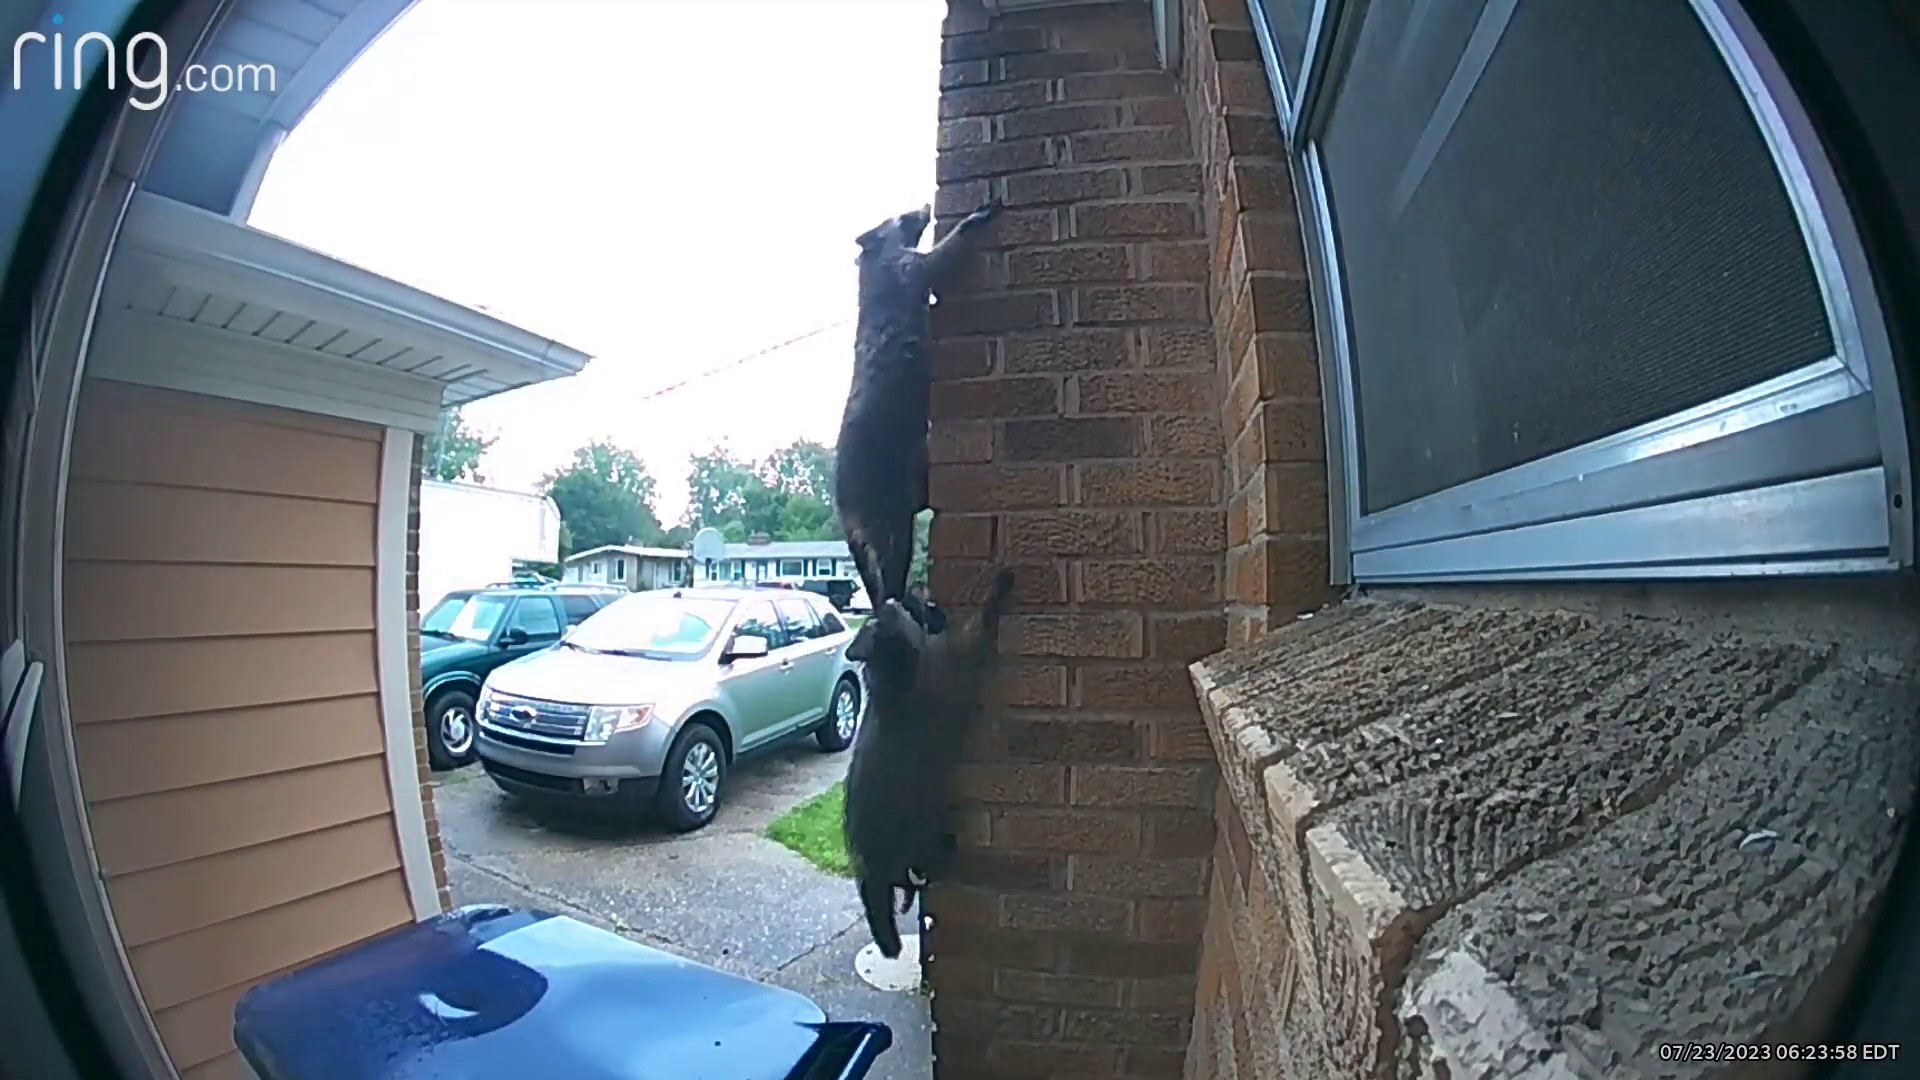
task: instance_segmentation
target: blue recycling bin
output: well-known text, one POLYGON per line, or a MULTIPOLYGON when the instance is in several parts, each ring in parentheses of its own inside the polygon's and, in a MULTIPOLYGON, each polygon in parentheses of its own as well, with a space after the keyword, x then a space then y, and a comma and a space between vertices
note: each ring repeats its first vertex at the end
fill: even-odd
POLYGON ((756 982, 644 946, 572 919, 537 911, 475 904, 383 936, 251 990, 235 1005, 234 1040, 260 1080, 515 1080, 551 1076, 577 1080, 858 1080, 891 1044, 891 1031, 881 1023, 831 1023, 815 1003, 800 994, 756 982))

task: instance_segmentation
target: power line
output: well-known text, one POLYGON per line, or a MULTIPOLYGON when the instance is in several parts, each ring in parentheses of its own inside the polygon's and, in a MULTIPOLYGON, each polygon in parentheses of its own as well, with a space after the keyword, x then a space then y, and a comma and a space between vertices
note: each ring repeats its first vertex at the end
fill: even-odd
POLYGON ((853 322, 852 317, 846 317, 810 330, 785 340, 731 360, 640 396, 636 402, 645 402, 655 399, 699 381, 715 376, 771 354, 800 342, 853 322))

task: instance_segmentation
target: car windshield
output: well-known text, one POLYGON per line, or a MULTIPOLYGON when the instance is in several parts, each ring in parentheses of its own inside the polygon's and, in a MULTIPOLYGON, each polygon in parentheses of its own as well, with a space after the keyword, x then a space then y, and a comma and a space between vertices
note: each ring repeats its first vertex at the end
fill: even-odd
POLYGON ((422 622, 421 633, 426 635, 480 642, 490 639, 508 605, 508 599, 500 596, 473 595, 465 597, 450 597, 438 603, 422 622))
POLYGON ((578 625, 564 642, 568 647, 588 651, 666 659, 691 659, 705 653, 736 603, 730 599, 660 596, 637 594, 617 600, 578 625))

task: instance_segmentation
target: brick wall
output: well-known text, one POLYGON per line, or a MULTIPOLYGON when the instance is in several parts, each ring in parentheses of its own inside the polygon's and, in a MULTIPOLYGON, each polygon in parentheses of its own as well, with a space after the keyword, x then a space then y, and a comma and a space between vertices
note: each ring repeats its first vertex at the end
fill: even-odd
POLYGON ((452 906, 445 858, 434 799, 427 745, 420 659, 419 574, 419 538, 421 486, 424 468, 425 439, 416 437, 413 446, 409 501, 406 571, 410 705, 415 721, 416 765, 419 778, 429 847, 442 910, 449 910, 452 906))
POLYGON ((1155 59, 1147 4, 1098 5, 989 19, 972 0, 953 0, 942 46, 937 212, 944 227, 991 196, 1006 204, 963 282, 936 309, 930 587, 939 600, 959 607, 978 603, 994 564, 1016 569, 1016 606, 1003 631, 1005 709, 978 732, 960 779, 961 860, 927 902, 937 926, 927 937, 939 1077, 1177 1077, 1188 1042, 1213 826, 1213 755, 1184 666, 1223 646, 1226 525, 1218 354, 1210 322, 1213 260, 1188 103, 1155 59))
POLYGON ((1185 60, 1181 69, 1204 177, 1203 204, 1211 246, 1209 267, 1222 419, 1227 440, 1226 588, 1230 642, 1243 643, 1327 599, 1329 590, 1327 476, 1319 374, 1300 228, 1274 104, 1244 0, 1185 0, 1185 60))

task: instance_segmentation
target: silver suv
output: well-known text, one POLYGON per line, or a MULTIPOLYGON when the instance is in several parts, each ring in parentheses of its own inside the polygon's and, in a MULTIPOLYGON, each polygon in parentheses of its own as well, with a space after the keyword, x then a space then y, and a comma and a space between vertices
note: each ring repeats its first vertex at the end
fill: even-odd
POLYGON ((682 830, 699 829, 715 816, 725 779, 736 758, 795 734, 811 733, 825 751, 841 751, 851 745, 862 714, 863 694, 858 665, 843 655, 854 633, 824 598, 807 592, 722 588, 641 591, 616 601, 574 627, 555 646, 502 665, 488 675, 477 702, 478 755, 487 773, 505 792, 531 800, 600 801, 629 808, 654 808, 669 826, 682 830))

